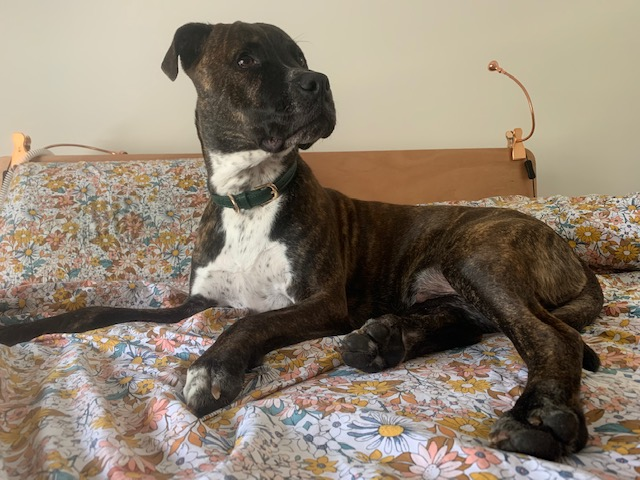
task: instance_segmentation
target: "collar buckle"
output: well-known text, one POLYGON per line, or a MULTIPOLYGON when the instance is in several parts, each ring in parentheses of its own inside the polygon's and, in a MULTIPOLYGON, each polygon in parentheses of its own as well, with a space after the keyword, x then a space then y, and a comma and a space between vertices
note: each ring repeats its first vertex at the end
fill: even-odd
POLYGON ((258 186, 256 190, 261 190, 267 188, 269 188, 271 191, 272 198, 263 203, 262 204, 262 205, 266 205, 272 202, 277 199, 280 195, 280 193, 278 189, 274 183, 268 183, 258 186))
POLYGON ((231 194, 229 194, 227 195, 231 203, 233 208, 236 213, 240 213, 241 210, 238 204, 235 199, 235 197, 231 194))

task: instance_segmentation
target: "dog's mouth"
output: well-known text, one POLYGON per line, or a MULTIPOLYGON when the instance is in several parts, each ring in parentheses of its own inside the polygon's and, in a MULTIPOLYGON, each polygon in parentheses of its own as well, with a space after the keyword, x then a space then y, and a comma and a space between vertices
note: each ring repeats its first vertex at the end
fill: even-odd
MULTIPOLYGON (((325 109, 322 113, 313 118, 312 120, 293 130, 293 132, 284 134, 278 133, 266 135, 260 139, 259 144, 261 149, 270 153, 279 153, 290 148, 295 147, 306 149, 322 138, 327 138, 333 131, 335 124, 335 112, 331 109, 325 109)), ((269 129, 276 132, 283 127, 269 129)))

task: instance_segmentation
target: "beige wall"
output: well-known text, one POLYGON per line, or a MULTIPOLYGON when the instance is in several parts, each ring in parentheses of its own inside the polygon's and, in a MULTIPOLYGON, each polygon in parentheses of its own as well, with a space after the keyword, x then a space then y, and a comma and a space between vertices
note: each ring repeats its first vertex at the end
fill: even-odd
POLYGON ((193 124, 194 90, 183 74, 172 84, 158 68, 176 27, 189 21, 226 22, 238 19, 278 24, 302 45, 311 67, 330 76, 338 111, 338 126, 333 136, 314 147, 319 150, 393 149, 503 146, 505 130, 519 126, 528 132, 529 120, 525 101, 517 86, 505 77, 486 71, 488 61, 495 58, 528 87, 536 108, 538 127, 528 146, 538 157, 540 194, 623 193, 640 190, 640 146, 636 145, 640 124, 640 4, 637 0, 595 1, 460 1, 305 0, 201 1, 117 0, 102 2, 61 0, 24 2, 0 0, 0 153, 10 152, 10 132, 20 129, 33 137, 35 146, 64 141, 88 143, 135 152, 174 152, 199 150, 193 124))

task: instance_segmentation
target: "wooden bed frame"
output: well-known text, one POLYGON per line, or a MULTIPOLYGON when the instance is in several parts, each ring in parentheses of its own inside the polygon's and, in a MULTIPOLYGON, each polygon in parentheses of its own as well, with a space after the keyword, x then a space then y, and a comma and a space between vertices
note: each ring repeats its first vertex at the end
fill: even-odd
MULTIPOLYGON (((500 195, 520 195, 536 197, 536 180, 529 178, 535 170, 535 158, 531 152, 518 145, 521 158, 514 158, 516 150, 510 147, 500 148, 332 152, 302 152, 303 158, 311 167, 322 184, 356 198, 402 204, 413 204, 452 200, 471 200, 500 195), (529 162, 529 169, 525 168, 525 162, 529 162)), ((82 162, 150 160, 188 158, 202 158, 201 154, 127 154, 123 152, 109 152, 101 155, 43 155, 28 160, 32 162, 82 162)), ((14 149, 11 156, 0 158, 0 173, 22 163, 31 149, 31 139, 26 135, 17 132, 13 135, 14 149)))

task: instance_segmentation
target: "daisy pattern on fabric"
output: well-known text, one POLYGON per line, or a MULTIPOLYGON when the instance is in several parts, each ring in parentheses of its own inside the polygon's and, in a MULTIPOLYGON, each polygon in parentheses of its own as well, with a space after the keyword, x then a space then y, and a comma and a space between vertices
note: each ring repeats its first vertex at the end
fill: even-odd
POLYGON ((434 438, 426 446, 420 445, 418 448, 418 453, 411 453, 411 461, 415 464, 410 467, 410 473, 419 475, 424 479, 454 478, 462 474, 460 467, 463 465, 461 461, 457 460, 458 457, 456 452, 449 452, 446 444, 439 447, 434 438))
POLYGON ((349 444, 349 439, 344 437, 350 426, 350 422, 353 417, 351 415, 335 413, 312 425, 308 430, 308 434, 307 439, 313 442, 314 446, 318 447, 320 450, 327 451, 331 450, 336 451, 342 450, 344 445, 349 444))
POLYGON ((481 469, 485 470, 495 465, 499 465, 501 461, 498 457, 489 451, 481 448, 473 447, 462 447, 463 452, 468 455, 464 463, 468 465, 474 465, 481 469))
POLYGON ((483 438, 489 437, 490 425, 488 425, 486 420, 483 422, 472 418, 468 415, 463 417, 447 417, 439 421, 438 423, 446 427, 451 428, 462 433, 476 437, 483 438))
POLYGON ((601 231, 594 227, 589 225, 582 225, 576 229, 576 235, 582 242, 587 243, 597 243, 600 239, 602 235, 601 231))
POLYGON ((305 466, 303 468, 306 470, 311 471, 314 475, 318 476, 325 473, 336 473, 337 471, 335 467, 338 461, 329 461, 328 456, 323 456, 317 459, 304 459, 305 466))
POLYGON ((549 480, 553 478, 571 478, 566 475, 571 473, 567 472, 558 471, 547 463, 542 463, 536 459, 524 459, 527 458, 516 455, 507 455, 506 459, 511 469, 502 469, 500 473, 500 478, 509 478, 526 480, 549 480))
POLYGON ((475 378, 469 378, 453 381, 448 382, 452 387, 454 391, 466 394, 468 393, 473 394, 480 392, 483 392, 489 389, 491 385, 488 381, 484 380, 480 380, 475 378))
POLYGON ((409 439, 417 440, 424 439, 425 436, 416 431, 416 424, 406 418, 387 414, 374 413, 361 417, 360 421, 352 422, 347 426, 354 430, 347 433, 359 441, 370 441, 366 448, 376 449, 380 447, 386 453, 397 452, 401 452, 409 450, 409 439))

